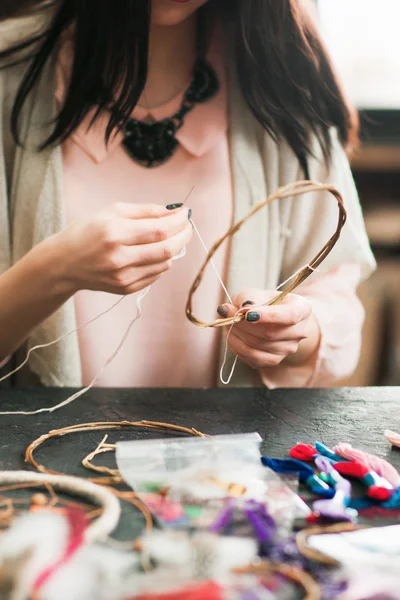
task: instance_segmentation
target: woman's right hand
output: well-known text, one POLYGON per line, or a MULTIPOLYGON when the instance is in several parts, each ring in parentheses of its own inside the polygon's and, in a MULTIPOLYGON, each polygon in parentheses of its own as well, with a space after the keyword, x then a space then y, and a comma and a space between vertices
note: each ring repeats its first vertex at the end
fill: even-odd
POLYGON ((155 204, 135 205, 121 203, 113 205, 93 218, 76 222, 52 238, 53 254, 57 261, 57 272, 62 283, 69 289, 71 294, 82 289, 96 290, 123 295, 135 293, 154 283, 172 266, 172 259, 179 254, 191 239, 193 229, 189 221, 188 209, 184 207, 171 211, 155 204))

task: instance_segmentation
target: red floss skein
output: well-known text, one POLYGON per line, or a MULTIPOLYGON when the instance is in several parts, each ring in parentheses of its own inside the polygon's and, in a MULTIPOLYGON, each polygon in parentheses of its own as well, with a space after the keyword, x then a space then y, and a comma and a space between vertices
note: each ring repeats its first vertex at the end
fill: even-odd
POLYGON ((371 486, 368 490, 368 496, 371 498, 380 502, 385 502, 389 500, 391 498, 393 491, 390 490, 386 488, 375 486, 371 486))
MULTIPOLYGON (((375 480, 380 478, 367 467, 355 461, 351 461, 352 462, 335 463, 334 467, 342 476, 351 477, 362 480, 370 474, 375 480)), ((382 502, 386 501, 392 496, 392 491, 385 487, 375 484, 368 487, 367 495, 372 499, 382 502)), ((365 482, 366 485, 369 485, 365 482)))
POLYGON ((208 600, 223 600, 223 590, 217 583, 210 581, 211 582, 200 583, 191 587, 186 587, 179 590, 156 594, 146 594, 134 597, 130 600, 208 600))
POLYGON ((369 469, 365 466, 355 461, 348 462, 336 463, 332 466, 342 475, 346 477, 352 477, 357 479, 361 479, 369 473, 369 469))
POLYGON ((289 453, 292 458, 303 461, 308 462, 312 462, 314 458, 318 453, 313 445, 309 444, 305 444, 301 443, 291 449, 289 453))

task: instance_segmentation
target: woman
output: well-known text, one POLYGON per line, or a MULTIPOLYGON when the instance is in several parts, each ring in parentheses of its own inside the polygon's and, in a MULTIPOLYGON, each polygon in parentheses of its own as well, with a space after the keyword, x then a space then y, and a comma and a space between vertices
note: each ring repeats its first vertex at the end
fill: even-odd
POLYGON ((211 387, 217 385, 222 344, 220 329, 199 330, 185 319, 184 308, 188 290, 204 258, 204 249, 196 237, 191 241, 190 205, 194 222, 208 247, 257 203, 281 186, 306 177, 336 185, 344 196, 349 221, 335 250, 317 273, 279 307, 261 307, 281 282, 309 261, 328 239, 336 227, 337 207, 328 195, 322 194, 276 202, 252 219, 216 258, 216 267, 234 295, 231 302, 223 296, 216 274, 209 272, 197 295, 196 313, 204 318, 233 315, 243 303, 250 307, 246 321, 234 327, 228 349, 240 358, 232 386, 326 386, 352 372, 358 360, 363 313, 356 295, 357 284, 375 269, 345 151, 356 138, 354 119, 314 26, 300 0, 101 0, 59 0, 29 4, 29 8, 1 24, 1 63, 2 159, 0 277, 0 358, 5 360, 27 345, 44 344, 79 328, 58 344, 32 354, 29 367, 42 384, 79 386, 91 382, 120 340, 135 310, 135 298, 128 298, 94 324, 82 326, 116 302, 112 294, 128 296, 155 284, 143 302, 143 317, 135 325, 121 352, 96 383, 105 386, 211 387), (171 261, 187 246, 186 257, 171 261))

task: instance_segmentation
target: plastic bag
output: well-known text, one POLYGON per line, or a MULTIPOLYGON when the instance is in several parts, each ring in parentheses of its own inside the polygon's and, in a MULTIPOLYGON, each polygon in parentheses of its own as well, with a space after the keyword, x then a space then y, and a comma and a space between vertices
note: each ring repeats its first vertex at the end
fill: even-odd
MULTIPOLYGON (((279 537, 287 535, 293 524, 298 498, 279 478, 276 474, 262 466, 260 459, 261 437, 256 433, 249 434, 227 435, 203 438, 181 438, 125 442, 117 443, 116 455, 118 467, 123 478, 139 495, 163 526, 209 528, 229 501, 234 502, 239 514, 247 502, 252 501, 264 506, 277 525, 277 533, 279 537)), ((249 528, 244 527, 243 536, 249 528)))

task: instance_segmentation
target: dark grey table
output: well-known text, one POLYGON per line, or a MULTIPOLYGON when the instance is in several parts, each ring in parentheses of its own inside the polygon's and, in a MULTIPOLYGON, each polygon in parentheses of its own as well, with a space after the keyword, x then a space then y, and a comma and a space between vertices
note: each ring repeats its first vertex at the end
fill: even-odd
MULTIPOLYGON (((313 442, 318 439, 329 445, 344 441, 388 459, 400 470, 400 450, 391 450, 384 438, 383 431, 388 428, 400 431, 400 388, 357 388, 326 390, 199 390, 96 389, 59 411, 33 416, 0 416, 0 470, 27 468, 23 460, 25 448, 32 440, 51 430, 69 425, 93 421, 146 420, 161 421, 195 428, 207 434, 249 432, 256 431, 263 437, 263 453, 270 456, 285 457, 290 448, 298 442, 313 442)), ((37 459, 48 467, 65 473, 84 476, 89 473, 80 465, 81 459, 97 446, 103 436, 103 431, 68 436, 49 442, 37 452, 37 459)), ((35 389, 31 390, 0 391, 0 410, 28 410, 56 404, 70 395, 70 390, 35 389)), ((133 512, 126 509, 117 534, 120 538, 130 537, 140 524, 133 512)), ((131 429, 123 432, 110 432, 109 441, 156 437, 160 435, 144 430, 131 429)), ((112 464, 112 456, 99 458, 100 464, 112 464)))

